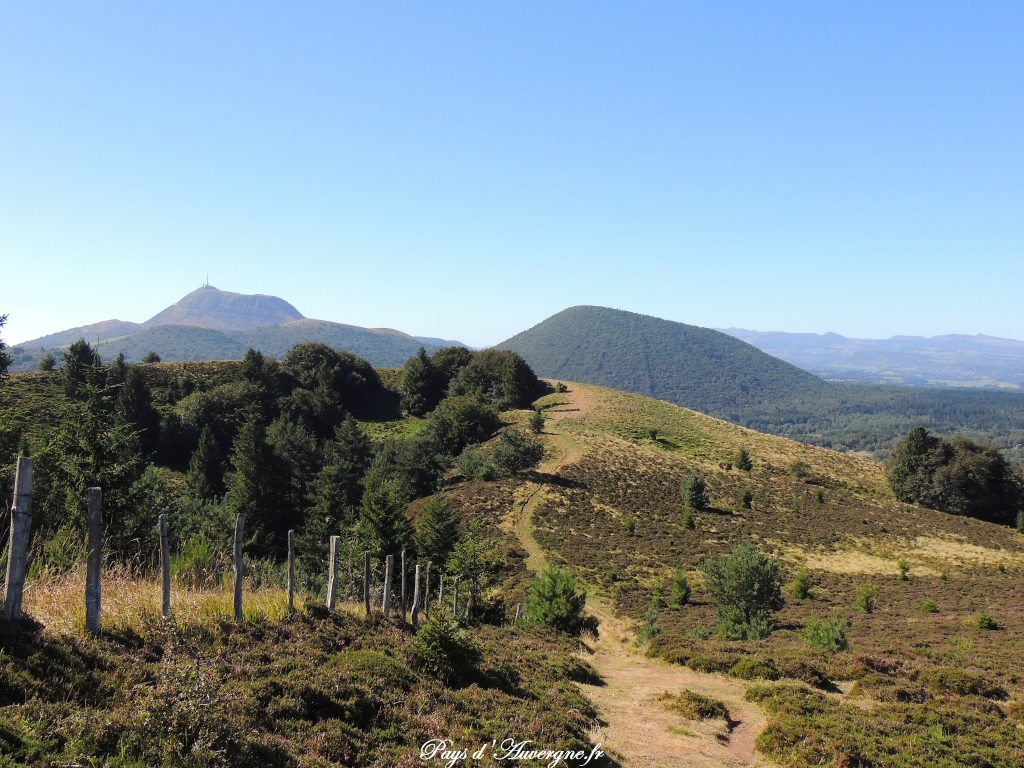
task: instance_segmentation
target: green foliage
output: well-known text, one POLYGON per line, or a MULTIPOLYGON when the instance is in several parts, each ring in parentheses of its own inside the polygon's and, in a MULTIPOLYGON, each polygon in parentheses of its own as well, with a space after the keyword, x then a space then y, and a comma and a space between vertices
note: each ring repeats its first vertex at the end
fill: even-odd
POLYGON ((409 359, 405 364, 399 389, 402 411, 414 416, 422 416, 434 409, 443 396, 445 385, 442 374, 437 371, 431 359, 427 354, 425 349, 421 347, 417 354, 409 359))
POLYGON ((389 554, 394 554, 406 549, 411 549, 414 542, 414 531, 406 511, 406 498, 397 482, 391 479, 368 476, 361 504, 360 521, 372 539, 376 558, 382 559, 389 554))
POLYGON ((667 606, 672 609, 677 610, 688 603, 691 595, 691 587, 683 569, 679 567, 673 575, 670 581, 667 602, 667 606))
POLYGON ((323 465, 313 481, 312 487, 313 507, 317 513, 336 521, 338 526, 352 522, 363 494, 363 479, 372 461, 372 446, 366 435, 350 414, 336 429, 334 438, 323 445, 323 465))
POLYGON ((908 581, 910 577, 910 571, 911 567, 909 562, 903 559, 897 561, 898 575, 898 579, 901 581, 908 581))
POLYGON ((527 615, 531 623, 547 626, 577 636, 585 628, 585 615, 586 591, 578 590, 576 579, 569 571, 554 566, 550 566, 534 578, 527 600, 527 615))
POLYGON ((452 379, 449 390, 452 395, 474 395, 502 409, 528 406, 541 390, 540 383, 530 366, 517 353, 496 349, 488 349, 475 354, 473 359, 452 379))
MULTIPOLYGON (((6 351, 8 346, 1 336, 0 338, 0 380, 7 375, 12 361, 10 356, 6 351)), ((8 318, 7 313, 0 315, 0 330, 5 326, 8 318)))
POLYGON ((737 452, 733 461, 733 463, 737 469, 748 472, 752 470, 753 464, 749 452, 745 447, 741 447, 737 452))
POLYGON ((170 559, 172 576, 183 586, 191 588, 211 588, 218 585, 223 574, 227 572, 229 567, 227 552, 219 543, 200 533, 185 539, 170 559))
POLYGON ((876 591, 874 587, 870 585, 860 585, 855 593, 854 606, 858 611, 869 614, 873 613, 875 605, 876 595, 876 591))
POLYGON ((468 586, 469 598, 468 615, 473 618, 482 591, 490 587, 495 581, 502 564, 502 559, 496 541, 485 534, 483 523, 475 519, 461 533, 448 558, 447 569, 449 573, 460 578, 463 584, 468 586))
POLYGON ((999 629, 998 623, 989 614, 982 612, 975 618, 975 625, 982 630, 994 630, 999 629))
POLYGON ((1022 505, 1022 492, 1010 466, 998 449, 990 445, 982 445, 963 437, 955 437, 949 441, 931 434, 923 427, 916 427, 897 445, 887 466, 891 487, 900 500, 951 513, 1009 525, 1015 524, 1017 512, 1022 505))
POLYGON ((431 362, 441 381, 446 393, 450 383, 473 359, 476 353, 466 347, 456 346, 450 346, 437 349, 431 356, 431 362))
POLYGON ((282 371, 293 378, 297 385, 312 391, 322 385, 333 395, 340 406, 346 409, 366 408, 375 394, 379 394, 383 389, 379 375, 367 361, 348 352, 335 350, 323 343, 304 342, 295 345, 286 354, 281 365, 282 371))
POLYGON ((740 494, 739 499, 740 507, 744 509, 752 509, 753 493, 751 489, 744 489, 740 494))
POLYGON ((485 442, 501 424, 496 408, 471 395, 444 398, 430 416, 427 434, 434 443, 438 451, 449 456, 457 456, 468 445, 485 442))
POLYGON ((155 351, 151 350, 143 356, 142 361, 145 364, 152 364, 161 362, 161 356, 155 351))
POLYGON ((529 427, 534 434, 539 434, 543 432, 545 420, 544 416, 539 410, 535 410, 531 415, 529 421, 529 427))
POLYGON ((39 359, 38 368, 39 371, 47 372, 55 370, 56 366, 56 357, 51 353, 46 353, 39 359))
POLYGON ((225 472, 225 459, 210 426, 205 425, 200 434, 199 443, 190 460, 185 480, 186 489, 195 498, 208 500, 222 497, 225 492, 224 476, 225 472))
POLYGON ((813 619, 806 624, 805 631, 805 637, 812 647, 831 652, 846 651, 849 646, 845 630, 850 627, 850 622, 834 613, 824 619, 813 619))
POLYGON ((636 531, 636 519, 631 515, 627 515, 624 520, 624 527, 628 535, 631 536, 635 535, 636 531))
POLYGON ((783 605, 781 593, 782 569, 778 561, 757 551, 750 542, 737 546, 729 553, 703 563, 706 591, 718 602, 719 631, 726 639, 755 639, 767 636, 774 625, 774 615, 783 605))
POLYGON ((746 680, 777 680, 781 675, 780 671, 770 659, 762 659, 748 656, 742 658, 733 665, 727 673, 731 676, 746 680))
POLYGON ((789 595, 794 599, 802 600, 810 598, 813 585, 813 580, 810 572, 806 569, 800 569, 795 575, 793 580, 789 586, 789 595))
POLYGON ((425 623, 420 627, 412 644, 411 653, 413 665, 418 669, 431 675, 448 686, 459 686, 467 684, 476 675, 478 666, 481 660, 481 653, 479 649, 459 626, 453 617, 445 611, 434 611, 425 623))
POLYGON ((159 416, 152 404, 152 394, 141 373, 136 367, 132 366, 126 369, 117 399, 117 409, 125 421, 135 429, 138 434, 142 453, 148 455, 155 451, 159 440, 159 416))
POLYGON ((507 476, 519 474, 537 465, 544 456, 543 444, 536 440, 525 436, 516 429, 507 429, 502 434, 499 442, 492 453, 492 461, 499 472, 507 476))
POLYGON ((698 475, 689 475, 683 479, 680 488, 680 495, 685 505, 690 509, 700 511, 707 509, 710 503, 705 481, 698 475))
POLYGON ((467 479, 486 481, 494 480, 497 476, 497 472, 489 458, 482 450, 475 448, 466 448, 459 456, 456 463, 459 469, 467 479))
POLYGON ((926 599, 920 603, 920 607, 921 611, 925 613, 937 613, 939 610, 937 605, 935 601, 931 599, 926 599))
POLYGON ((280 494, 282 469, 276 456, 264 438, 264 430, 258 421, 250 420, 242 426, 235 441, 230 458, 231 468, 226 477, 224 505, 233 519, 239 512, 246 515, 245 529, 247 538, 252 544, 251 553, 258 556, 282 551, 290 519, 281 520, 282 499, 280 494))
POLYGON ((790 464, 788 470, 791 476, 801 481, 805 481, 811 478, 811 469, 804 461, 796 460, 790 464))
POLYGON ((65 392, 68 398, 80 398, 86 385, 92 384, 94 388, 98 388, 104 384, 101 362, 99 355, 84 339, 80 339, 69 346, 63 356, 62 376, 65 392))
POLYGON ((446 563, 459 538, 459 533, 455 514, 450 504, 444 496, 438 495, 428 500, 424 506, 417 529, 417 551, 421 557, 440 565, 446 563))

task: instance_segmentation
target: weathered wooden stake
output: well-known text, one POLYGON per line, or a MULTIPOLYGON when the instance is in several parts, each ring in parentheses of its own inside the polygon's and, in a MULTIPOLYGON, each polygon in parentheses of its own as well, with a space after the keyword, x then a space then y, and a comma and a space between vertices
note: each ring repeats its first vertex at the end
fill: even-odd
POLYGON ((234 593, 233 600, 235 621, 241 623, 244 617, 243 610, 243 588, 244 572, 243 549, 245 513, 237 513, 234 537, 234 593))
POLYGON ((171 574, 167 523, 166 514, 159 514, 160 555, 162 580, 162 592, 161 611, 163 619, 168 619, 170 615, 171 574))
POLYGON ((384 589, 382 607, 383 616, 386 620, 390 618, 391 599, 392 583, 392 576, 394 564, 394 555, 389 554, 386 556, 385 567, 384 589))
POLYGON ((12 506, 3 610, 3 616, 10 621, 21 617, 27 552, 32 518, 31 487, 32 481, 32 460, 25 457, 19 457, 17 461, 14 494, 12 506))
POLYGON ((465 617, 467 622, 469 621, 474 607, 475 597, 475 584, 471 579, 469 587, 466 606, 465 617))
POLYGON ((326 606, 328 611, 332 611, 335 609, 337 593, 337 558, 340 536, 332 535, 330 538, 329 568, 327 589, 326 606))
POLYGON ((430 604, 430 574, 432 561, 428 561, 425 570, 425 582, 423 600, 423 608, 425 615, 429 616, 430 604))
POLYGON ((407 574, 405 554, 405 550, 401 551, 401 587, 400 585, 401 616, 402 623, 406 624, 407 611, 408 607, 407 600, 407 574))
POLYGON ((86 607, 86 630, 91 634, 99 634, 101 627, 101 579, 102 557, 102 490, 97 487, 87 488, 87 565, 85 599, 86 607))
POLYGON ((459 598, 459 589, 460 577, 456 576, 454 579, 453 588, 453 593, 452 616, 457 619, 457 615, 459 598))
POLYGON ((363 595, 365 615, 368 619, 371 615, 370 590, 371 569, 370 552, 364 550, 364 562, 363 595))
POLYGON ((516 604, 515 616, 513 624, 517 625, 520 618, 521 610, 521 603, 516 604))
POLYGON ((444 575, 442 572, 439 576, 439 592, 437 602, 439 606, 443 607, 444 581, 444 575))
POLYGON ((414 588, 412 608, 412 624, 417 627, 419 623, 419 614, 421 606, 421 567, 418 563, 415 567, 414 582, 414 588))
POLYGON ((289 613, 294 612, 294 563, 295 559, 294 538, 294 530, 289 530, 287 534, 287 581, 288 609, 289 613))

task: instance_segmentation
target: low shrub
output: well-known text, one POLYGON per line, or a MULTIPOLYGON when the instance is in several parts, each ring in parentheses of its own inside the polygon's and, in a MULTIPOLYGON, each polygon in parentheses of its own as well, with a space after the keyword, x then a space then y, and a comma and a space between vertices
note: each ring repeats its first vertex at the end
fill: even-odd
POLYGON ((700 720, 721 718, 729 722, 730 718, 729 711, 723 703, 719 701, 687 689, 675 694, 668 692, 659 697, 665 708, 689 720, 700 720))
POLYGON ((417 669, 433 676, 448 686, 458 686, 467 684, 476 673, 481 657, 480 649, 460 628, 454 619, 446 612, 436 611, 419 629, 411 647, 411 658, 413 666, 417 669))
POLYGON ((743 657, 727 672, 731 676, 746 680, 779 680, 781 673, 772 660, 753 657, 743 657))
POLYGON ((805 636, 810 645, 821 650, 832 652, 846 651, 849 646, 845 631, 850 625, 849 620, 844 619, 833 613, 828 617, 823 619, 811 620, 805 628, 805 636))

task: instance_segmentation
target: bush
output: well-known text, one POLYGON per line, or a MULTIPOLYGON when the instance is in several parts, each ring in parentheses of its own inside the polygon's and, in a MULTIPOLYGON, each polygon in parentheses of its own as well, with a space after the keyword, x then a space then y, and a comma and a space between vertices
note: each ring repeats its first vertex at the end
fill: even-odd
POLYGON ((849 620, 844 620, 835 613, 824 619, 810 620, 805 629, 805 636, 812 647, 831 652, 846 651, 849 646, 845 631, 850 625, 849 620))
POLYGON ((631 536, 635 535, 636 527, 636 522, 635 518, 631 514, 624 519, 624 527, 627 533, 627 535, 631 536))
POLYGON ((497 471, 486 454, 478 448, 467 448, 460 455, 456 462, 459 469, 466 478, 484 481, 494 480, 497 476, 497 471))
POLYGON ((906 560, 900 559, 897 564, 898 570, 898 577, 900 581, 907 581, 910 577, 909 575, 911 566, 906 560))
POLYGON ((781 594, 782 566, 775 558, 759 553, 749 541, 737 547, 727 554, 703 564, 706 590, 718 602, 719 632, 727 639, 757 639, 767 636, 774 627, 774 613, 782 607, 783 602, 781 594))
POLYGON ((667 604, 669 608, 677 610, 688 603, 691 595, 691 588, 683 569, 677 569, 671 580, 669 587, 669 593, 667 604))
POLYGON ((202 587, 213 587, 219 583, 222 575, 227 569, 227 554, 206 536, 197 535, 188 538, 183 541, 177 554, 171 556, 170 561, 172 575, 183 585, 191 588, 202 587))
POLYGON ((683 502, 690 509, 701 511, 706 509, 710 504, 705 481, 699 475, 691 475, 684 478, 681 484, 680 491, 683 502))
POLYGON ((746 680, 777 680, 781 675, 779 670, 771 660, 760 659, 755 657, 743 657, 727 672, 731 676, 746 680))
POLYGON ((984 630, 995 630, 999 628, 998 623, 989 615, 983 612, 977 616, 975 623, 978 628, 984 630))
POLYGON ((689 690, 684 690, 678 693, 672 694, 667 692, 658 698, 667 709, 689 720, 700 720, 721 718, 728 721, 730 717, 728 710, 722 702, 689 690))
POLYGON ((739 496, 739 502, 742 509, 752 509, 753 492, 749 489, 744 489, 739 496))
POLYGON ((921 604, 921 608, 922 612, 927 613, 937 613, 939 609, 935 601, 930 599, 925 599, 921 604))
POLYGON ((525 436, 517 430, 511 428, 503 433, 500 441, 493 451, 493 463, 500 472, 508 476, 513 476, 537 465, 543 457, 544 453, 543 445, 539 441, 525 436))
POLYGON ((481 658, 481 651, 460 628, 453 617, 444 611, 435 611, 418 631, 411 647, 412 664, 416 668, 433 676, 448 686, 456 687, 467 684, 477 671, 477 666, 481 658))
POLYGON ((535 410, 531 415, 529 421, 530 430, 535 434, 539 434, 543 432, 545 420, 544 416, 539 410, 535 410))
POLYGON ((856 592, 854 600, 854 606, 858 611, 869 614, 874 612, 876 591, 872 585, 861 585, 856 592))
POLYGON ((575 577, 569 572, 552 565, 534 578, 527 600, 527 616, 531 623, 551 627, 573 635, 578 635, 586 626, 584 611, 586 599, 586 591, 577 591, 577 583, 575 577))
POLYGON ((807 569, 802 569, 795 574, 793 581, 789 586, 789 594, 792 598, 801 600, 810 598, 813 585, 813 581, 810 573, 807 569))

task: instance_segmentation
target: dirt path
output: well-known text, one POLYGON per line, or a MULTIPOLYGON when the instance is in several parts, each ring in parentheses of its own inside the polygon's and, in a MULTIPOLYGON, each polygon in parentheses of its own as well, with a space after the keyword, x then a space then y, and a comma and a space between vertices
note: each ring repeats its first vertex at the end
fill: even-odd
MULTIPOLYGON (((603 599, 589 595, 586 609, 600 621, 599 637, 588 642, 588 660, 604 680, 601 686, 580 686, 599 709, 602 725, 591 736, 624 768, 726 768, 769 765, 755 754, 754 741, 766 722, 760 710, 744 700, 745 685, 723 676, 701 673, 644 656, 636 647, 634 627, 629 621, 618 616, 603 599), (689 689, 724 702, 732 720, 689 721, 669 711, 657 700, 663 693, 689 689)), ((564 402, 545 411, 549 417, 543 437, 548 454, 539 471, 552 475, 584 455, 584 446, 560 427, 563 420, 584 415, 593 406, 589 393, 576 387, 564 396, 564 402)), ((533 535, 532 514, 549 493, 545 484, 532 482, 522 489, 512 526, 527 555, 527 567, 537 572, 546 566, 545 553, 533 535)))

